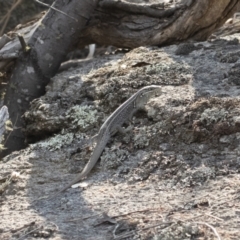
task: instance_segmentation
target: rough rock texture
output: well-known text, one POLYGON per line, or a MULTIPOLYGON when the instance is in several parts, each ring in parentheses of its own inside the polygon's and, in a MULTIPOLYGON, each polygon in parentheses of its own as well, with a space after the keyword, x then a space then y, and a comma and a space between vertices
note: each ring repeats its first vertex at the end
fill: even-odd
POLYGON ((156 239, 217 239, 218 235, 223 239, 240 239, 239 225, 240 219, 240 203, 239 199, 240 183, 239 169, 240 165, 240 82, 239 77, 240 55, 239 34, 204 42, 175 45, 163 48, 151 47, 141 47, 133 50, 126 54, 109 55, 94 59, 81 68, 71 69, 56 76, 48 87, 46 95, 32 102, 31 109, 23 115, 27 124, 26 133, 31 144, 27 149, 13 153, 0 162, 1 200, 0 239, 156 239), (163 94, 159 97, 151 99, 147 105, 145 111, 138 112, 133 119, 130 131, 126 135, 117 134, 113 137, 103 152, 100 162, 86 180, 82 181, 79 188, 69 190, 54 199, 34 201, 39 198, 54 193, 71 181, 87 162, 91 154, 92 146, 84 147, 91 137, 95 135, 107 116, 138 89, 149 84, 157 84, 163 86, 163 94))

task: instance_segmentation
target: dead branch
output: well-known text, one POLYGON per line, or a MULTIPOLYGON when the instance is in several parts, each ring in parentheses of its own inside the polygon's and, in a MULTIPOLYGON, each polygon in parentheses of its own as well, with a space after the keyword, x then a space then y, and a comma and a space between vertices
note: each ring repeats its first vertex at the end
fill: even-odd
POLYGON ((131 13, 140 14, 142 14, 151 17, 161 18, 165 17, 169 17, 174 14, 175 11, 181 7, 176 7, 168 9, 164 9, 164 4, 159 4, 157 5, 158 7, 156 9, 156 5, 155 5, 149 4, 139 4, 122 1, 115 1, 109 0, 105 0, 99 3, 102 8, 109 9, 117 9, 131 13))
POLYGON ((193 223, 200 224, 204 225, 208 227, 213 231, 216 236, 217 236, 218 240, 221 240, 221 238, 216 229, 211 225, 205 222, 195 222, 193 223))
POLYGON ((0 36, 2 35, 5 29, 10 17, 12 12, 22 1, 23 0, 16 0, 12 7, 11 7, 7 13, 2 19, 0 22, 1 24, 4 20, 4 23, 0 31, 0 36))

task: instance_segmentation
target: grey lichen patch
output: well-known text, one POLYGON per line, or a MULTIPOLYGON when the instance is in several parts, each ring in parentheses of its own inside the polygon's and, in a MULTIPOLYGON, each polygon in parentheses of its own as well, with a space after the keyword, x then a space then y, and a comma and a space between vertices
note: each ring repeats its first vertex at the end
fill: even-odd
POLYGON ((98 118, 97 110, 92 106, 73 106, 68 110, 65 117, 71 121, 72 128, 78 128, 79 130, 84 132, 96 125, 98 118))
POLYGON ((214 107, 213 108, 209 108, 205 109, 201 115, 199 120, 202 122, 205 122, 207 126, 211 124, 213 124, 217 122, 226 120, 228 113, 225 109, 221 109, 214 107))
POLYGON ((134 135, 134 147, 139 149, 144 148, 148 146, 149 146, 150 139, 151 140, 155 139, 154 138, 158 133, 161 128, 162 124, 160 122, 155 124, 147 126, 144 126, 138 129, 138 133, 134 135))
POLYGON ((152 137, 156 137, 156 135, 161 134, 161 135, 165 135, 169 133, 174 127, 168 119, 164 120, 160 122, 158 122, 151 126, 152 137))
POLYGON ((157 77, 161 80, 161 84, 172 85, 180 85, 188 83, 191 79, 192 78, 191 71, 190 67, 188 65, 184 64, 180 64, 176 62, 172 62, 171 64, 163 62, 161 63, 154 64, 147 66, 146 67, 146 71, 145 71, 147 75, 154 75, 154 78, 157 77))
POLYGON ((116 148, 118 147, 114 147, 112 148, 105 148, 105 150, 101 157, 101 165, 102 165, 104 169, 115 169, 121 165, 128 157, 129 156, 129 152, 127 150, 116 148))
POLYGON ((67 146, 71 144, 74 138, 74 134, 72 133, 67 133, 65 134, 60 134, 56 135, 53 137, 47 139, 47 140, 39 142, 40 143, 32 144, 31 147, 34 148, 44 148, 50 151, 53 151, 61 149, 63 146, 67 146))

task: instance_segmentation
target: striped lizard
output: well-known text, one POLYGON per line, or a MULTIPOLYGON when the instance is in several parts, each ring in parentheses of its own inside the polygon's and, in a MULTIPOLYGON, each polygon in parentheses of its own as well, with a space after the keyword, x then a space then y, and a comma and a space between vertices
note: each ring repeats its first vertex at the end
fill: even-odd
POLYGON ((121 105, 108 117, 101 127, 97 135, 94 137, 93 142, 96 142, 96 146, 94 149, 90 159, 82 171, 75 179, 62 189, 60 190, 54 195, 49 198, 52 198, 63 192, 82 179, 90 172, 97 162, 100 156, 111 136, 118 132, 125 132, 123 128, 121 127, 125 122, 130 121, 133 115, 137 110, 142 109, 151 97, 158 96, 161 92, 161 87, 156 85, 151 85, 142 88, 139 90, 121 105))

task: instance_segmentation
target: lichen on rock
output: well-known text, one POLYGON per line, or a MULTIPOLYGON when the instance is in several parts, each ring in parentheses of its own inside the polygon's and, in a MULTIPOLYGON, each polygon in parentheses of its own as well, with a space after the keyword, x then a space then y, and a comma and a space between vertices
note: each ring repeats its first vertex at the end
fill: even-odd
POLYGON ((209 108, 205 109, 202 113, 199 120, 206 123, 206 125, 211 125, 209 124, 217 123, 217 122, 226 120, 228 113, 225 109, 219 109, 215 107, 211 108, 211 109, 209 108))
POLYGON ((68 133, 64 134, 58 134, 45 140, 38 143, 33 144, 32 143, 31 148, 41 148, 46 149, 50 151, 55 151, 59 150, 64 146, 70 145, 72 143, 74 136, 74 134, 72 133, 68 133))
POLYGON ((70 119, 71 128, 78 128, 81 132, 85 132, 89 129, 93 127, 98 121, 98 119, 97 110, 95 109, 91 106, 72 106, 66 113, 66 117, 69 121, 70 119))

